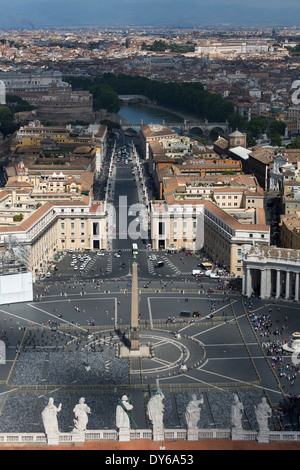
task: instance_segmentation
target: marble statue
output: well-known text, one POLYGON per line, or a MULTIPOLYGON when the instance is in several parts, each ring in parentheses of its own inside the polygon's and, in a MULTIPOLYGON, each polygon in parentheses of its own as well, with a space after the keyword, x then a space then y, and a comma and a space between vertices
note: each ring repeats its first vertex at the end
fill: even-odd
POLYGON ((163 422, 164 408, 163 402, 164 396, 160 388, 157 388, 155 395, 149 400, 147 407, 147 411, 149 418, 152 423, 153 427, 153 440, 164 440, 164 426, 163 422))
POLYGON ((85 398, 80 398, 79 403, 74 407, 73 412, 75 413, 74 426, 73 432, 85 432, 87 427, 88 419, 88 415, 91 411, 89 407, 87 406, 85 402, 85 398))
POLYGON ((234 394, 234 401, 231 408, 231 421, 232 427, 236 429, 237 430, 242 430, 242 416, 244 412, 244 407, 242 403, 239 399, 238 395, 234 394))
POLYGON ((58 442, 59 429, 58 428, 57 414, 61 411, 62 404, 60 404, 57 408, 54 404, 54 400, 53 398, 49 398, 49 400, 48 404, 44 409, 42 412, 42 418, 46 436, 47 436, 48 440, 53 440, 56 442, 58 442))
POLYGON ((263 397, 261 403, 256 406, 255 407, 255 414, 259 429, 259 432, 267 432, 269 431, 268 422, 268 418, 270 418, 272 414, 271 407, 269 406, 265 397, 263 397))
POLYGON ((130 428, 130 421, 129 417, 128 412, 129 411, 133 409, 133 405, 130 404, 126 395, 123 395, 118 406, 117 405, 116 414, 116 425, 119 430, 129 430, 130 428))
POLYGON ((204 401, 202 395, 199 401, 194 393, 192 396, 192 400, 189 402, 185 412, 185 418, 187 426, 188 432, 197 430, 197 426, 200 419, 200 410, 201 412, 199 405, 204 403, 204 401))

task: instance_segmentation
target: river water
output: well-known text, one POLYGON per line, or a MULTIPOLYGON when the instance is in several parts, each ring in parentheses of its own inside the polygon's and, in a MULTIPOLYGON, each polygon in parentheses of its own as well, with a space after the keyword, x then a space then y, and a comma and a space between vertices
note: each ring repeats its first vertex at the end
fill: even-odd
MULTIPOLYGON (((171 123, 184 123, 184 117, 175 113, 170 110, 158 107, 146 105, 147 104, 136 104, 122 105, 118 113, 122 118, 126 119, 129 123, 134 124, 163 124, 167 126, 171 123)), ((194 131, 189 133, 190 137, 198 136, 203 137, 201 134, 197 134, 195 128, 194 131)), ((205 142, 209 145, 214 141, 216 137, 214 138, 208 137, 205 142)), ((182 133, 179 127, 172 127, 175 132, 179 135, 182 133)), ((191 117, 187 119, 196 119, 191 117)))
POLYGON ((144 125, 145 124, 157 124, 180 123, 184 121, 182 117, 176 114, 166 110, 152 106, 148 106, 144 104, 134 104, 130 105, 122 105, 118 114, 120 115, 129 122, 133 124, 141 124, 142 121, 144 125))

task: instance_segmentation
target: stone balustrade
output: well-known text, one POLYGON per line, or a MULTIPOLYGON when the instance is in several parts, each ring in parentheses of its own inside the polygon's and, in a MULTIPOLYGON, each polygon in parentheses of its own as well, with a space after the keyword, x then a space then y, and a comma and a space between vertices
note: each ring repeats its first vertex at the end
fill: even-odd
MULTIPOLYGON (((230 429, 198 429, 196 438, 189 439, 188 433, 186 429, 164 429, 164 436, 165 440, 172 439, 190 440, 199 441, 203 439, 227 439, 243 441, 254 441, 258 443, 262 442, 266 443, 273 442, 300 442, 300 431, 269 431, 264 434, 264 440, 260 442, 260 434, 256 431, 250 431, 242 430, 235 433, 230 429)), ((115 441, 119 440, 119 434, 115 429, 108 430, 88 430, 79 435, 76 433, 59 433, 59 437, 57 445, 68 443, 83 443, 93 441, 115 441)), ((45 433, 0 433, 0 449, 2 444, 34 444, 47 445, 48 443, 45 433)), ((153 434, 151 429, 137 429, 130 431, 130 440, 147 439, 153 439, 153 434)))

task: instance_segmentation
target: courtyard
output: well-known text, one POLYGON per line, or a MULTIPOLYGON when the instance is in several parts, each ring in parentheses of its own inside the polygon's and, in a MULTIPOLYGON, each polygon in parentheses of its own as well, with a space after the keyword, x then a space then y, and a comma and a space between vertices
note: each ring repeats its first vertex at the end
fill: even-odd
POLYGON ((237 291, 219 291, 218 283, 199 286, 194 279, 156 280, 144 287, 145 280, 139 282, 139 328, 140 344, 151 344, 153 356, 145 358, 119 358, 117 352, 119 345, 129 345, 131 294, 129 279, 92 279, 68 281, 48 279, 35 284, 35 301, 22 304, 1 305, 1 335, 6 344, 6 364, 0 366, 0 396, 1 402, 0 432, 43 432, 41 412, 51 396, 56 404, 63 403, 58 423, 62 432, 71 432, 73 424, 73 408, 82 395, 92 411, 88 425, 88 429, 115 429, 115 410, 119 398, 126 392, 133 405, 132 418, 134 427, 145 430, 150 427, 144 407, 158 385, 164 391, 164 423, 166 429, 185 428, 184 411, 193 394, 204 397, 199 425, 200 429, 225 429, 230 427, 230 411, 234 394, 238 394, 245 407, 243 426, 246 431, 257 429, 254 407, 265 395, 272 406, 273 414, 268 424, 272 430, 299 430, 298 396, 300 392, 299 370, 287 352, 282 352, 281 346, 290 341, 292 333, 299 330, 299 309, 297 303, 282 301, 263 301, 257 298, 243 299, 237 291), (182 316, 181 312, 189 312, 190 316, 182 316))

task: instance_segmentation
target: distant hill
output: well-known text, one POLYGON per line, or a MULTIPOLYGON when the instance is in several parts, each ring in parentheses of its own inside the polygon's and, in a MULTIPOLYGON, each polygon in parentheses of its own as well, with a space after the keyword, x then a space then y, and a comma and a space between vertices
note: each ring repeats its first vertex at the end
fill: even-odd
POLYGON ((220 25, 237 26, 252 26, 300 25, 300 7, 290 8, 264 8, 263 3, 261 7, 255 7, 235 4, 229 5, 208 3, 204 5, 198 0, 188 0, 177 2, 170 0, 146 2, 131 0, 49 0, 45 0, 38 4, 31 0, 26 1, 23 5, 16 7, 10 5, 1 7, 0 14, 0 29, 25 28, 97 26, 101 27, 118 26, 156 26, 179 27, 191 27, 220 25))

